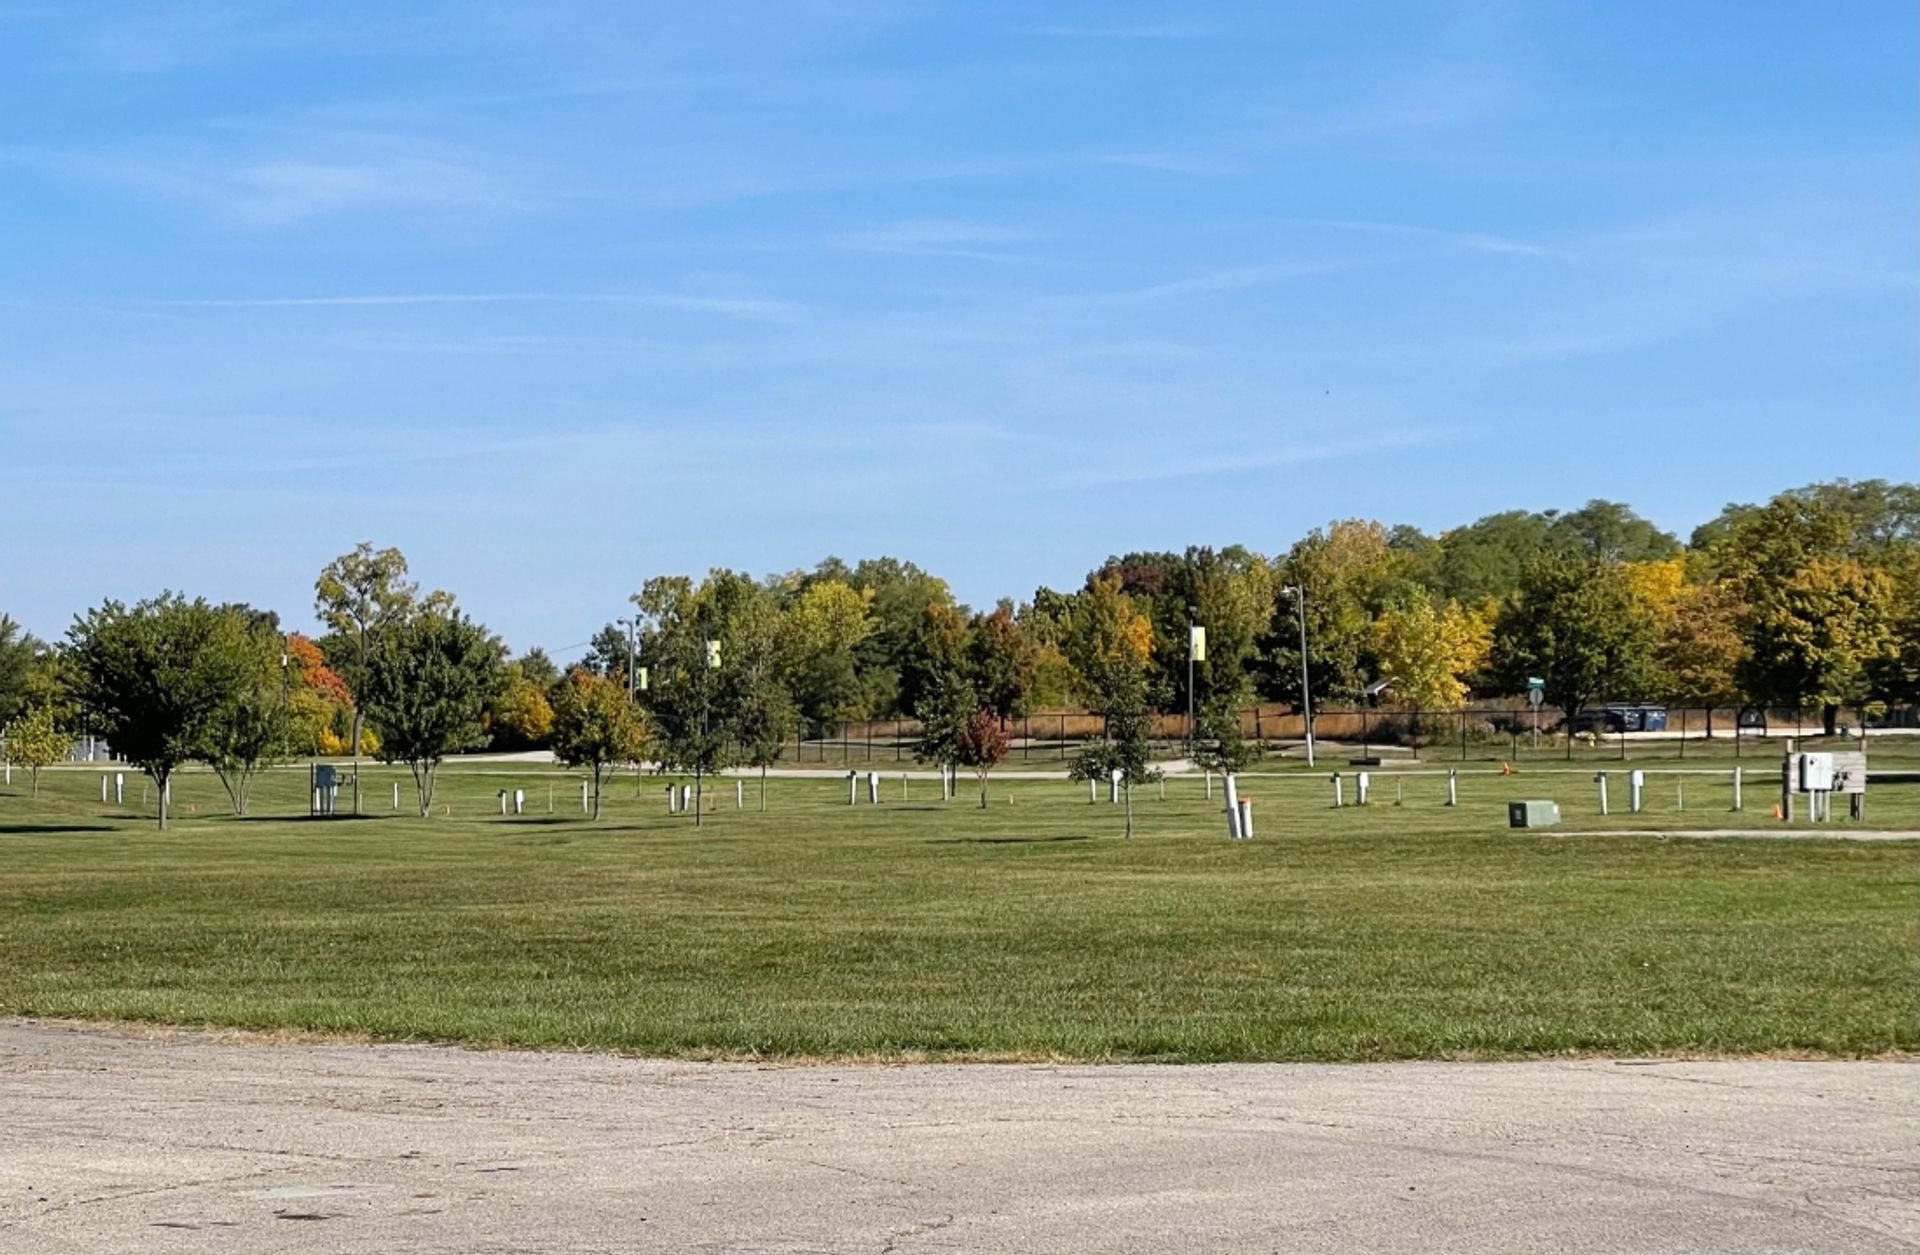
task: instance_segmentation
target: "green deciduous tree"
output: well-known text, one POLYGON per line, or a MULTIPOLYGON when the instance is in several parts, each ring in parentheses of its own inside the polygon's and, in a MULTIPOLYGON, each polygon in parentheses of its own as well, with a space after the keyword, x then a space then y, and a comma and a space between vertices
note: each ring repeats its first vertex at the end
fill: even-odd
POLYGON ((1072 769, 1077 778, 1106 780, 1118 771, 1125 801, 1125 833, 1130 838, 1133 830, 1132 789, 1158 777, 1150 759, 1150 737, 1154 710, 1149 670, 1153 636, 1152 624, 1122 589, 1117 575, 1096 576, 1076 599, 1063 630, 1063 640, 1082 680, 1090 709, 1102 718, 1102 738, 1076 758, 1072 769))
POLYGON ((1602 559, 1544 555, 1530 562, 1523 573, 1517 597, 1501 609, 1494 631, 1492 669, 1509 692, 1523 690, 1530 675, 1543 679, 1546 700, 1562 709, 1569 723, 1596 696, 1624 699, 1642 695, 1651 677, 1657 625, 1636 596, 1623 564, 1602 559))
POLYGON ((633 600, 647 620, 640 651, 650 671, 650 685, 644 696, 653 734, 653 747, 664 766, 695 775, 695 825, 704 824, 704 779, 731 765, 733 748, 723 721, 726 711, 722 701, 722 670, 728 663, 710 586, 698 590, 686 576, 650 578, 633 600))
POLYGON ((503 649, 500 641, 457 610, 421 611, 386 627, 367 661, 360 690, 360 706, 380 737, 379 755, 384 762, 405 762, 415 781, 420 816, 430 815, 436 770, 446 756, 486 744, 484 712, 501 679, 503 649))
POLYGON ((231 652, 236 664, 236 682, 206 720, 196 755, 214 769, 226 791, 236 815, 247 815, 252 778, 261 770, 293 753, 298 742, 298 728, 279 664, 286 642, 271 621, 241 612, 230 614, 227 626, 218 636, 214 647, 231 652))
POLYGON ((0 726, 6 725, 33 704, 31 689, 34 673, 45 650, 44 646, 9 616, 0 612, 0 726))
POLYGON ((452 609, 452 597, 438 590, 421 599, 418 584, 407 580, 408 562, 396 547, 376 551, 369 542, 361 542, 355 549, 334 559, 321 572, 315 584, 315 612, 337 637, 339 655, 328 659, 354 693, 350 745, 355 761, 354 783, 356 812, 358 808, 358 763, 366 704, 360 695, 374 653, 387 636, 422 610, 445 614, 452 609))
POLYGON ((809 582, 786 606, 781 633, 781 656, 787 682, 803 716, 813 725, 864 718, 869 712, 859 673, 857 652, 874 627, 868 611, 872 595, 836 578, 809 582))
POLYGON ((245 626, 230 612, 168 592, 129 608, 112 600, 78 618, 68 634, 81 698, 118 754, 153 778, 159 793, 158 824, 167 828, 170 777, 180 765, 203 754, 211 725, 250 682, 246 655, 231 645, 245 626))
POLYGON ((646 722, 639 708, 629 701, 624 683, 577 668, 555 686, 553 693, 552 748, 561 763, 591 770, 593 819, 601 818, 603 781, 623 764, 638 762, 646 750, 646 722))
POLYGON ((720 618, 721 659, 718 699, 723 727, 732 740, 739 763, 760 769, 760 810, 766 810, 768 771, 780 756, 785 741, 795 733, 798 715, 782 671, 779 649, 782 614, 774 590, 732 574, 715 597, 720 618))
POLYGON ((65 760, 71 748, 71 738, 58 724, 53 707, 49 703, 29 708, 4 726, 5 756, 27 768, 31 777, 31 796, 37 798, 41 772, 43 768, 65 760))
POLYGON ((1895 653, 1893 584, 1887 574, 1849 558, 1822 557, 1813 559, 1779 584, 1759 583, 1751 593, 1745 620, 1749 654, 1741 670, 1746 688, 1761 699, 1797 707, 1809 702, 1821 705, 1826 734, 1834 735, 1841 706, 1861 704, 1870 694, 1874 669, 1895 653))
POLYGON ((1548 547, 1560 552, 1618 562, 1639 562, 1671 558, 1680 552, 1679 542, 1672 534, 1664 532, 1622 503, 1593 499, 1579 509, 1553 517, 1545 532, 1545 542, 1548 547))
MULTIPOLYGON (((1292 585, 1304 589, 1310 683, 1314 702, 1357 702, 1377 669, 1372 620, 1391 599, 1409 586, 1404 574, 1405 558, 1390 546, 1387 530, 1377 523, 1349 519, 1315 531, 1294 545, 1280 566, 1276 590, 1292 585)), ((1273 605, 1264 653, 1266 690, 1282 699, 1300 705, 1300 638, 1293 604, 1283 599, 1273 605)))

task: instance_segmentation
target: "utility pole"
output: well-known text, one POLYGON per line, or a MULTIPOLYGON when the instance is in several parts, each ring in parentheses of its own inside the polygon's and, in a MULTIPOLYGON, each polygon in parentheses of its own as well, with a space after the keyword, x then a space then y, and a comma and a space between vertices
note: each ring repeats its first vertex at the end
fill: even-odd
POLYGON ((1300 643, 1303 719, 1305 731, 1305 744, 1308 766, 1312 767, 1315 762, 1315 753, 1308 665, 1308 647, 1305 608, 1304 587, 1297 585, 1283 587, 1283 592, 1295 602, 1298 618, 1300 643))

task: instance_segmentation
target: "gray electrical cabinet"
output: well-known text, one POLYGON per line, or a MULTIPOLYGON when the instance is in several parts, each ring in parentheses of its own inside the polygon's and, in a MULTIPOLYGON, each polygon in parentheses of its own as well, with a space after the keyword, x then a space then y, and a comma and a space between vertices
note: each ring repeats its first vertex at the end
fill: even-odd
POLYGON ((1513 801, 1509 803, 1509 824, 1511 828, 1533 828, 1557 825, 1560 821, 1560 810, 1557 802, 1541 800, 1513 801))

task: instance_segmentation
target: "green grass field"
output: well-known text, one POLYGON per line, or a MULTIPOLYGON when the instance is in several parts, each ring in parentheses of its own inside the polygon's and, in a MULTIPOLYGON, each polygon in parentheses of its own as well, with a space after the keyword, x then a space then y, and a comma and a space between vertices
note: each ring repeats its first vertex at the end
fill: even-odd
MULTIPOLYGON (((128 806, 101 805, 94 770, 49 771, 34 802, 21 772, 0 795, 0 1012, 706 1056, 1306 1059, 1508 1056, 1567 1052, 1868 1054, 1916 1049, 1920 847, 1913 843, 1566 837, 1507 830, 1507 799, 1558 798, 1570 829, 1777 827, 1764 768, 1749 778, 1746 812, 1730 814, 1724 777, 1686 776, 1686 810, 1675 812, 1674 777, 1654 777, 1648 813, 1596 815, 1589 773, 1461 776, 1461 806, 1444 808, 1444 777, 1378 775, 1372 806, 1333 811, 1324 778, 1249 777, 1260 837, 1230 844, 1197 779, 1137 795, 1138 836, 1123 841, 1119 811, 1065 781, 995 781, 992 806, 936 802, 933 782, 887 780, 884 805, 847 807, 844 778, 773 781, 769 814, 736 811, 729 781, 703 831, 665 813, 661 780, 620 781, 599 825, 580 817, 577 779, 557 770, 450 765, 439 796, 452 812, 425 821, 388 811, 391 769, 367 770, 366 819, 307 821, 304 767, 277 772, 259 788, 254 819, 231 819, 216 779, 198 772, 176 779, 176 827, 162 835, 139 812, 140 777, 128 775, 128 806), (496 790, 525 788, 530 814, 502 820, 496 790)), ((1875 787, 1868 826, 1916 826, 1920 786, 1875 787)))

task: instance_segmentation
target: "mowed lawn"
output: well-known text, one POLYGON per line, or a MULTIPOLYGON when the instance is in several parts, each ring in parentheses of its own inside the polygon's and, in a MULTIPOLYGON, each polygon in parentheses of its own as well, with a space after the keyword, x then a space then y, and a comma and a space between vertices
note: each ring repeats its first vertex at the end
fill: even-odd
MULTIPOLYGON (((557 770, 449 766, 431 820, 393 815, 385 767, 367 770, 366 819, 306 820, 304 767, 279 771, 259 787, 255 819, 233 820, 211 775, 178 778, 175 829, 162 835, 139 812, 140 778, 129 774, 127 806, 101 805, 96 771, 49 771, 34 802, 21 772, 0 793, 0 1013, 374 1034, 378 1037, 607 1049, 671 1056, 920 1057, 1216 1060, 1511 1056, 1562 1052, 1867 1054, 1916 1049, 1920 847, 1914 843, 1565 837, 1506 829, 1508 798, 1557 797, 1573 830, 1742 826, 1768 830, 1776 786, 1750 776, 1746 812, 1730 814, 1725 781, 1691 776, 1680 812, 1672 778, 1656 777, 1646 815, 1597 814, 1587 775, 1462 776, 1460 807, 1448 809, 1440 776, 1377 778, 1372 806, 1333 811, 1325 779, 1249 779, 1259 838, 1232 844, 1195 778, 1137 795, 1137 836, 1123 840, 1119 810, 1065 781, 995 781, 992 806, 934 800, 934 783, 887 778, 883 805, 847 807, 844 778, 773 781, 768 814, 737 810, 727 781, 704 830, 665 813, 661 780, 619 781, 600 824, 580 817, 577 779, 557 770), (529 814, 502 820, 496 790, 525 788, 529 814)), ((1876 787, 1870 823, 1913 827, 1920 787, 1876 787)))

